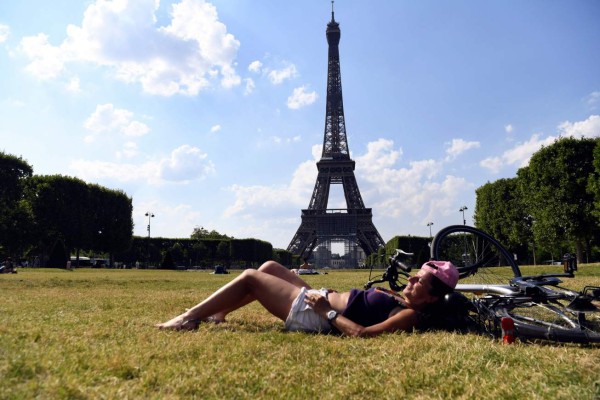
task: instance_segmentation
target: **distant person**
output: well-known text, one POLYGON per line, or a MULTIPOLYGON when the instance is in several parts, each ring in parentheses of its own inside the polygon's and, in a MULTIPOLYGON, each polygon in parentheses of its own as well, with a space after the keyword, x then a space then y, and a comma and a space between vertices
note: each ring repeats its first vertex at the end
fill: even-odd
POLYGON ((446 294, 452 292, 458 281, 458 272, 455 266, 448 262, 432 261, 423 265, 416 275, 409 278, 408 283, 401 294, 382 288, 373 288, 366 290, 355 289, 342 293, 329 289, 312 289, 309 284, 286 268, 274 261, 270 261, 263 264, 258 270, 248 269, 200 303, 168 321, 154 325, 160 329, 187 330, 197 329, 202 321, 224 322, 227 314, 256 300, 270 313, 285 322, 285 329, 291 331, 324 332, 337 332, 350 336, 375 336, 385 332, 408 331, 420 326, 427 317, 428 310, 442 300, 446 294))
POLYGON ((3 266, 1 267, 0 268, 0 273, 17 273, 17 272, 12 261, 11 257, 8 257, 5 261, 3 266))
POLYGON ((303 263, 299 268, 295 269, 291 269, 292 272, 297 275, 314 274, 315 272, 312 266, 308 263, 306 258, 303 258, 303 263))

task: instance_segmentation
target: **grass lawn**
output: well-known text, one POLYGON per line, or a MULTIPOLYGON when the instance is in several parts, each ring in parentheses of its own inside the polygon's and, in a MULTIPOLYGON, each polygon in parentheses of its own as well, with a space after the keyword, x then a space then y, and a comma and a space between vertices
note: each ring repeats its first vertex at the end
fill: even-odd
MULTIPOLYGON (((204 324, 195 332, 168 332, 156 330, 152 324, 166 320, 202 299, 236 275, 212 275, 208 273, 147 270, 93 270, 19 269, 19 273, 0 275, 0 399, 128 399, 228 398, 334 399, 351 398, 420 399, 442 398, 537 399, 600 399, 600 346, 590 347, 576 345, 526 344, 502 345, 499 340, 473 334, 461 335, 447 332, 390 334, 368 339, 284 332, 282 323, 255 304, 231 314, 225 324, 204 324)), ((333 271, 326 275, 304 276, 315 287, 330 287, 341 290, 362 286, 368 279, 367 271, 333 271)), ((581 265, 577 278, 568 282, 575 286, 600 285, 600 265, 581 265)), ((538 269, 524 269, 527 275, 538 269)))

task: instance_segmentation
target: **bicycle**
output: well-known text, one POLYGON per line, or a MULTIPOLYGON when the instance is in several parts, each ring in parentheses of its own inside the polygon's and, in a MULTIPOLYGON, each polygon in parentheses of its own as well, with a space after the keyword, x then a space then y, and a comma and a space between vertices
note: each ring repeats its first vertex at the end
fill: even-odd
MULTIPOLYGON (((444 299, 444 311, 438 315, 437 328, 485 333, 497 338, 506 329, 514 330, 514 336, 522 341, 539 340, 588 344, 600 342, 600 286, 586 286, 580 292, 560 286, 562 278, 572 278, 577 268, 576 262, 572 257, 565 261, 563 273, 523 276, 515 259, 498 241, 485 232, 473 227, 462 225, 454 225, 442 229, 431 241, 430 256, 432 260, 450 261, 458 267, 460 279, 454 293, 444 299)), ((410 254, 397 250, 388 258, 389 265, 381 277, 367 282, 365 289, 376 283, 387 282, 392 290, 401 291, 406 284, 398 282, 401 277, 408 278, 411 268, 406 261, 410 254)))

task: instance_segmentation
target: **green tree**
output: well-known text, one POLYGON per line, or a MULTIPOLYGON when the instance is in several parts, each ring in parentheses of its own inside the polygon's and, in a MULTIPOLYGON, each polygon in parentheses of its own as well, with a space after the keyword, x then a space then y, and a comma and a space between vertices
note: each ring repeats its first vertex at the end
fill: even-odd
POLYGON ((166 250, 165 254, 161 263, 161 268, 164 269, 175 269, 175 264, 170 250, 166 250))
POLYGON ((80 249, 88 249, 92 247, 92 234, 93 226, 92 219, 93 211, 90 206, 91 199, 87 184, 80 179, 58 175, 51 176, 36 176, 31 179, 31 185, 28 197, 31 204, 39 235, 43 243, 47 245, 53 243, 58 239, 63 241, 68 252, 74 249, 78 253, 80 249))
POLYGON ((210 231, 210 232, 203 227, 195 227, 192 234, 191 235, 191 239, 197 240, 204 239, 231 239, 231 238, 214 230, 210 231))
POLYGON ((181 243, 177 242, 173 244, 169 250, 172 258, 175 265, 180 265, 184 264, 184 249, 181 243))
POLYGON ((600 220, 600 141, 597 141, 593 151, 593 161, 594 171, 590 175, 588 181, 588 189, 590 193, 594 196, 594 205, 593 212, 596 217, 600 220))
POLYGON ((217 253, 216 255, 218 260, 224 263, 228 266, 229 264, 231 252, 230 251, 230 242, 228 241, 220 241, 218 245, 217 246, 217 253))
POLYGON ((203 260, 207 258, 208 254, 208 249, 206 245, 206 244, 201 241, 195 241, 192 245, 192 247, 190 253, 190 257, 192 258, 194 265, 199 265, 202 261, 203 260))
MULTIPOLYGON (((578 258, 582 260, 583 252, 587 243, 597 230, 597 219, 594 215, 594 195, 588 188, 590 177, 595 173, 594 164, 594 151, 599 139, 577 138, 559 138, 553 145, 542 148, 532 156, 528 166, 519 170, 517 174, 523 202, 526 206, 528 212, 533 218, 532 230, 536 242, 549 249, 568 243, 576 248, 578 258)), ((560 252, 571 250, 567 248, 560 252)))
POLYGON ((24 159, 0 151, 0 252, 3 248, 6 253, 13 255, 20 255, 26 245, 31 242, 32 217, 30 208, 24 200, 24 195, 25 183, 33 174, 33 169, 24 159))
POLYGON ((527 255, 526 251, 531 242, 531 219, 523 201, 517 177, 508 179, 500 179, 492 183, 488 182, 476 190, 476 203, 474 215, 475 224, 478 228, 487 232, 512 251, 519 253, 519 260, 527 255))
POLYGON ((91 250, 102 252, 108 252, 111 256, 111 264, 112 262, 112 254, 126 250, 131 246, 133 227, 132 213, 133 209, 132 203, 132 199, 123 192, 118 190, 112 190, 96 185, 90 185, 88 189, 90 193, 89 212, 88 218, 90 218, 92 223, 91 230, 91 250))
POLYGON ((66 263, 70 258, 64 246, 63 242, 59 238, 54 244, 51 249, 48 261, 46 266, 52 268, 66 268, 66 263))
POLYGON ((58 175, 51 176, 34 176, 29 181, 27 192, 27 198, 34 216, 37 239, 41 244, 41 248, 47 248, 57 240, 62 240, 69 253, 74 249, 78 256, 80 250, 87 250, 112 253, 125 250, 131 242, 133 228, 131 199, 120 191, 110 190, 97 185, 90 185, 80 179, 58 175))

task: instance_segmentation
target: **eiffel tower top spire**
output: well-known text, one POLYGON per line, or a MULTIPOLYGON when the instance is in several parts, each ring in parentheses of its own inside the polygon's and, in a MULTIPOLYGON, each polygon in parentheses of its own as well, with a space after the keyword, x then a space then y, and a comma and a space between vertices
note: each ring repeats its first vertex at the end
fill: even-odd
POLYGON ((325 130, 322 154, 322 159, 349 159, 349 151, 348 147, 343 106, 343 102, 341 78, 339 51, 339 45, 341 34, 339 24, 334 20, 333 1, 332 2, 332 11, 331 20, 327 26, 326 35, 329 47, 328 54, 328 71, 327 90, 326 109, 325 130))
POLYGON ((330 22, 335 22, 334 19, 334 0, 331 1, 332 5, 332 21, 330 22))

